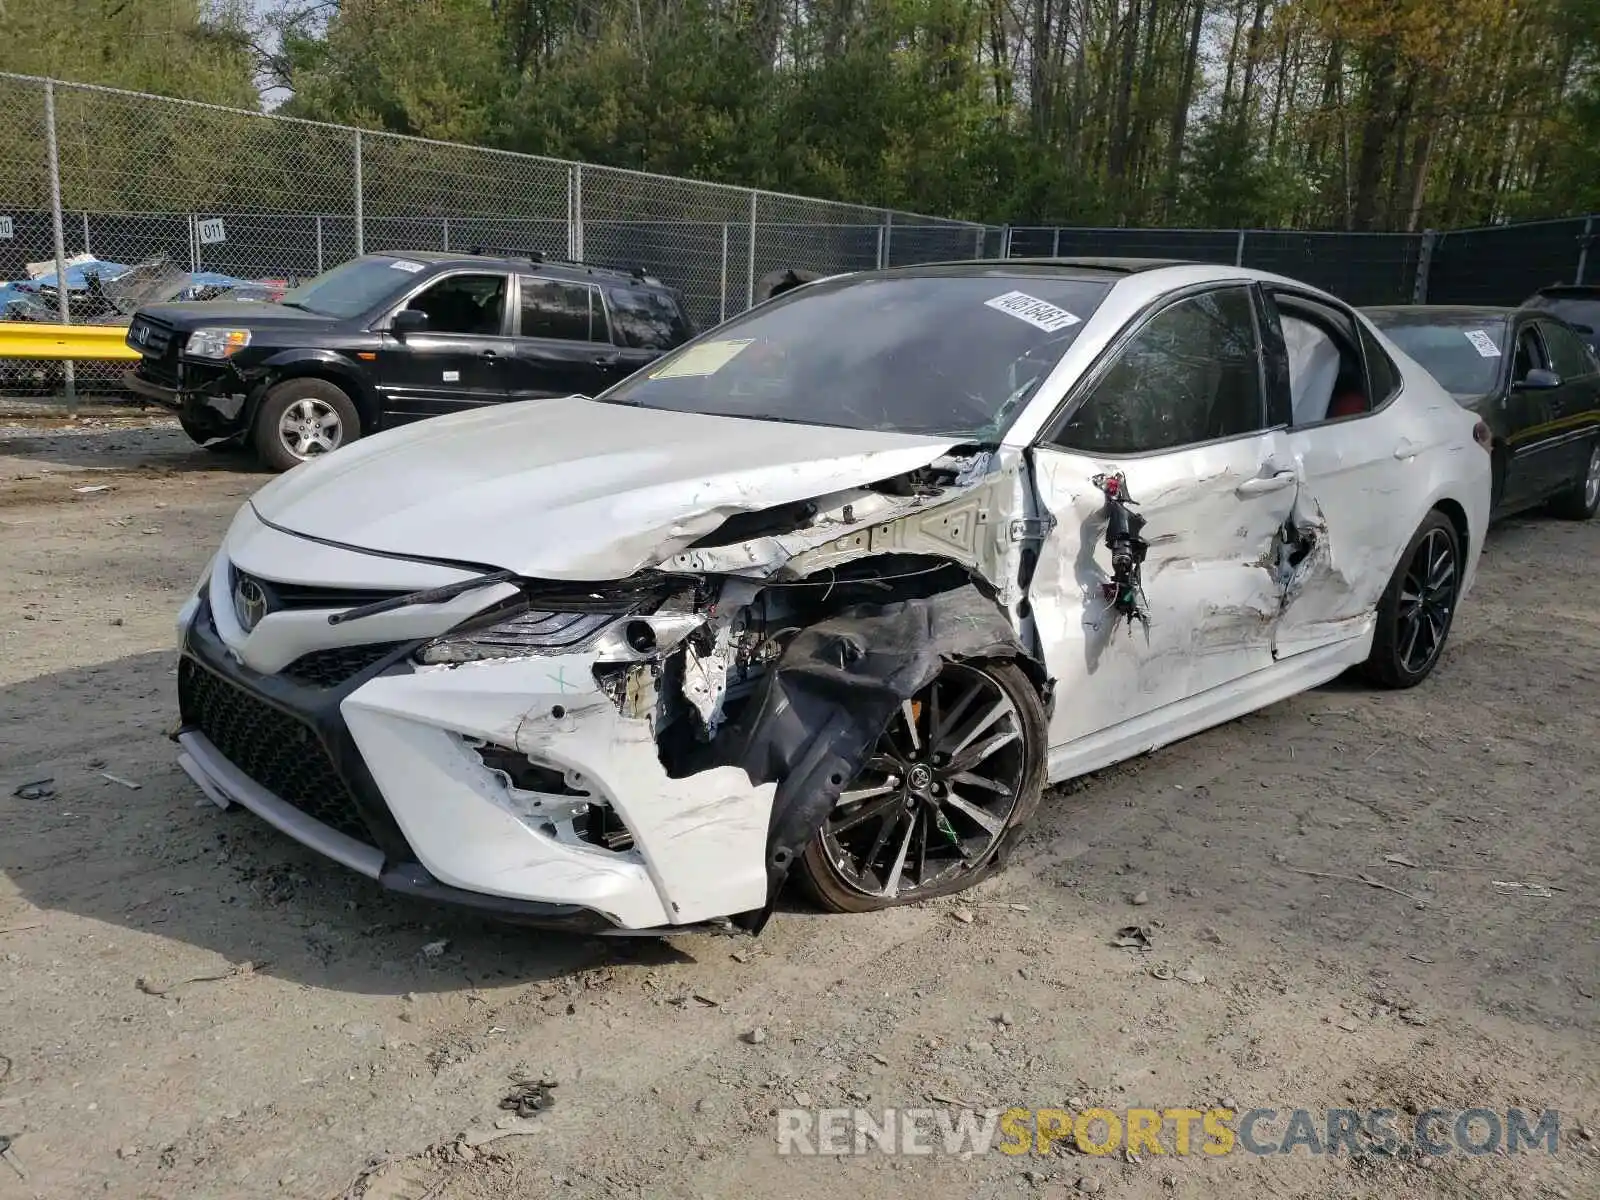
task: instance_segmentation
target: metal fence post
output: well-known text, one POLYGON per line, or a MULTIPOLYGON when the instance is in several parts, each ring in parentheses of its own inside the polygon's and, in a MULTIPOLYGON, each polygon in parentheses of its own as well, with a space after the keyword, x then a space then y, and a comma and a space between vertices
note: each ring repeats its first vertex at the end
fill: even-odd
POLYGON ((1001 259, 1009 259, 1012 255, 1012 229, 1008 224, 1002 228, 1001 245, 1001 259))
POLYGON ((729 246, 729 226, 725 221, 722 225, 719 300, 720 305, 719 316, 719 324, 727 319, 727 298, 728 276, 729 246))
POLYGON ((354 132, 353 147, 354 200, 354 234, 355 252, 358 257, 364 254, 364 200, 362 134, 357 128, 354 132))
POLYGON ((83 253, 92 253, 90 241, 90 226, 89 213, 85 210, 81 215, 82 219, 83 241, 83 253))
POLYGON ((885 264, 884 226, 880 224, 876 230, 875 268, 882 270, 885 264))
POLYGON ((316 274, 320 275, 324 272, 323 217, 319 214, 314 217, 315 227, 315 236, 316 274))
POLYGON ((189 262, 191 274, 199 271, 199 256, 196 227, 196 219, 194 213, 187 214, 189 262))
POLYGON ((570 256, 575 260, 581 262, 585 260, 583 201, 583 171, 582 164, 578 164, 573 167, 572 177, 573 187, 573 223, 574 253, 570 256))
POLYGON ((883 228, 882 255, 881 268, 887 268, 892 265, 892 258, 893 212, 889 210, 886 214, 883 228))
POLYGON ((1413 284, 1411 302, 1415 304, 1423 304, 1427 303, 1428 284, 1432 258, 1437 237, 1436 230, 1427 229, 1422 232, 1419 245, 1417 266, 1413 284))
MULTIPOLYGON (((48 166, 50 183, 52 232, 56 274, 57 302, 60 324, 71 324, 69 291, 67 278, 58 146, 53 82, 46 80, 44 85, 45 115, 48 166)), ((69 359, 63 363, 64 384, 68 406, 76 412, 76 395, 74 362, 69 359)))
POLYGON ((975 247, 974 260, 981 260, 983 256, 985 230, 983 226, 975 226, 975 247))
POLYGON ((450 229, 449 218, 441 218, 442 226, 442 249, 447 253, 450 249, 450 229))
POLYGON ((749 240, 747 264, 747 286, 746 303, 747 310, 755 305, 755 279, 758 193, 753 189, 750 193, 749 231, 749 240))
POLYGON ((1246 230, 1242 229, 1238 231, 1236 244, 1235 263, 1235 267, 1242 267, 1246 234, 1246 230))
POLYGON ((1061 230, 1059 226, 1053 229, 1052 249, 1051 258, 1060 258, 1060 238, 1061 230))
POLYGON ((1585 219, 1574 283, 1580 285, 1584 283, 1588 252, 1593 233, 1594 214, 1590 214, 1585 219))

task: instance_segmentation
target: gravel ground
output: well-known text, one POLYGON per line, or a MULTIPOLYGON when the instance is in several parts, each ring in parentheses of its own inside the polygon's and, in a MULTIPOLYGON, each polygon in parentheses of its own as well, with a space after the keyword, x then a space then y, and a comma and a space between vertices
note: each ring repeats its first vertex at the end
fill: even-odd
POLYGON ((29 1196, 470 1198, 895 1196, 1600 1197, 1600 799, 1595 707, 1600 691, 1600 623, 1594 603, 1600 528, 1529 518, 1497 529, 1440 669, 1418 690, 1379 695, 1341 681, 1050 795, 1008 872, 957 900, 854 919, 784 911, 760 939, 594 940, 536 934, 388 897, 242 813, 219 813, 178 772, 164 732, 175 716, 171 619, 240 501, 265 480, 242 459, 197 450, 167 421, 101 416, 72 422, 0 417, 0 1132, 14 1139, 0 1163, 0 1200, 29 1196), (1076 1152, 778 1157, 774 1110, 796 1107, 1213 1107, 1560 1109, 1558 1153, 1411 1158, 1229 1154, 1104 1156, 1076 1152), (497 1107, 515 1075, 554 1078, 556 1106, 524 1122, 497 1107), (1151 930, 1150 953, 1112 947, 1115 930, 1136 923, 1151 930), (48 776, 53 795, 19 799, 15 787, 48 776))

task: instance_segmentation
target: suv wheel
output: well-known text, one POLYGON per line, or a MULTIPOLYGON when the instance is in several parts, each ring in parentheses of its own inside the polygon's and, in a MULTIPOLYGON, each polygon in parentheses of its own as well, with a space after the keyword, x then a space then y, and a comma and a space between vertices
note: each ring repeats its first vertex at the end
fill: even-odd
POLYGON ((296 378, 277 384, 266 393, 256 414, 253 435, 253 445, 265 463, 276 471, 287 470, 305 461, 319 457, 360 436, 360 420, 356 408, 346 392, 331 382, 316 378, 296 378))

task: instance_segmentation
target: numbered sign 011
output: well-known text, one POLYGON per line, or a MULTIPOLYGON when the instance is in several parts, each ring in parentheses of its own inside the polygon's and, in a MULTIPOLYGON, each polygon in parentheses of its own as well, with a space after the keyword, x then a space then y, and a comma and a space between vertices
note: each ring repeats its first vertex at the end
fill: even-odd
POLYGON ((222 243, 226 241, 226 236, 223 219, 219 218, 210 218, 197 221, 197 237, 200 244, 207 245, 222 243))

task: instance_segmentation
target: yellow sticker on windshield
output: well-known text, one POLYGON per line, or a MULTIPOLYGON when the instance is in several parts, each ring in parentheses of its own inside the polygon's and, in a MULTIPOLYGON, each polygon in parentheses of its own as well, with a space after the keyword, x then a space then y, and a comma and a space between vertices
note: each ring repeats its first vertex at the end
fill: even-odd
POLYGON ((704 342, 688 349, 663 366, 649 373, 647 377, 653 380, 686 377, 701 377, 713 375, 751 344, 755 339, 730 339, 704 342))

